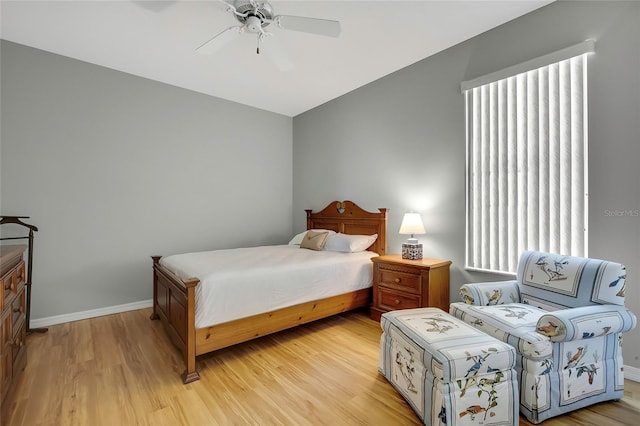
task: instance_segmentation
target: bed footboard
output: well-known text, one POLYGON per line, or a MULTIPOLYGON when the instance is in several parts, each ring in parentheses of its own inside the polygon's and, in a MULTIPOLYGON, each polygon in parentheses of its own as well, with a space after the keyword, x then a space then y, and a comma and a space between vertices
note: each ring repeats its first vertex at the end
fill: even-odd
POLYGON ((264 336, 316 320, 359 308, 370 306, 372 298, 372 288, 366 288, 348 293, 312 301, 227 322, 203 328, 196 329, 197 355, 202 354, 264 336))
POLYGON ((159 319, 163 324, 171 340, 182 352, 186 368, 182 375, 182 379, 185 384, 198 380, 200 376, 196 369, 195 305, 195 288, 199 281, 195 278, 182 280, 165 268, 160 265, 159 261, 162 256, 152 256, 153 262, 153 312, 151 316, 152 320, 159 319))

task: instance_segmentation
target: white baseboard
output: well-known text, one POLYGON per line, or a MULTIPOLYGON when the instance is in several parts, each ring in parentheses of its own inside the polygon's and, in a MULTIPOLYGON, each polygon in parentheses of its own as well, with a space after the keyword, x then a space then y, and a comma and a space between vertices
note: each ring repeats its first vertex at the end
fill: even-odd
MULTIPOLYGON (((36 319, 31 319, 31 328, 45 327, 63 323, 87 319, 107 315, 119 313, 134 310, 152 307, 152 299, 143 301, 130 303, 80 312, 60 315, 36 319)), ((624 365, 624 378, 630 380, 640 382, 640 368, 624 365)))
POLYGON ((30 328, 37 328, 50 326, 63 323, 87 319, 107 315, 140 309, 152 307, 152 299, 137 302, 90 310, 80 312, 65 314, 42 318, 34 319, 30 319, 30 328))
POLYGON ((631 366, 624 365, 624 378, 628 380, 631 380, 636 382, 640 382, 640 368, 631 367, 631 366))

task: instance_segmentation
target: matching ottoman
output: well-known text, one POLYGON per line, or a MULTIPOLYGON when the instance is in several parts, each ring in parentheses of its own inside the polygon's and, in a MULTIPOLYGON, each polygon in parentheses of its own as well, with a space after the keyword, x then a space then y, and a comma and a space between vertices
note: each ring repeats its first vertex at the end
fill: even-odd
POLYGON ((380 347, 379 370, 412 407, 423 422, 428 425, 517 425, 519 421, 519 403, 517 379, 515 371, 515 350, 511 346, 468 325, 438 308, 419 308, 386 312, 381 317, 382 334, 380 347))

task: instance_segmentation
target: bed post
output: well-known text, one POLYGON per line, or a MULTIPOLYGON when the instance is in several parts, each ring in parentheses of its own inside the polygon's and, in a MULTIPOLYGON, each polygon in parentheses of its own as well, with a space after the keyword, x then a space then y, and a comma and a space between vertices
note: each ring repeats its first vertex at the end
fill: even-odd
POLYGON ((378 208, 381 215, 381 219, 382 223, 379 230, 379 237, 378 237, 381 242, 378 246, 377 251, 379 255, 385 255, 387 247, 386 248, 387 234, 387 208, 378 208))
POLYGON ((155 267, 159 264, 159 259, 160 261, 161 256, 152 256, 153 264, 153 301, 152 306, 153 304, 153 309, 152 313, 150 317, 151 320, 157 320, 160 318, 156 311, 157 297, 157 276, 155 267))
POLYGON ((305 209, 306 214, 306 218, 307 224, 306 229, 311 229, 312 225, 312 218, 311 220, 312 210, 310 209, 305 209))
POLYGON ((184 354, 186 370, 181 375, 184 385, 200 379, 199 374, 196 369, 196 339, 195 316, 195 287, 200 281, 196 278, 185 280, 187 303, 187 321, 186 346, 184 354))

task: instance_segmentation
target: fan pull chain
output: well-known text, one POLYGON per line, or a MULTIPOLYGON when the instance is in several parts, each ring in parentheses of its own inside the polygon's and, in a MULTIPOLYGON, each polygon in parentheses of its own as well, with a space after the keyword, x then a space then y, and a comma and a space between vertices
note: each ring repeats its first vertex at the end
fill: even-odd
POLYGON ((257 41, 257 45, 256 54, 260 54, 260 44, 263 39, 264 38, 268 35, 270 35, 270 33, 262 31, 262 32, 258 34, 257 41))

